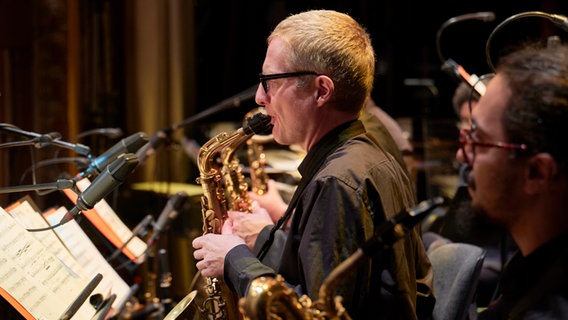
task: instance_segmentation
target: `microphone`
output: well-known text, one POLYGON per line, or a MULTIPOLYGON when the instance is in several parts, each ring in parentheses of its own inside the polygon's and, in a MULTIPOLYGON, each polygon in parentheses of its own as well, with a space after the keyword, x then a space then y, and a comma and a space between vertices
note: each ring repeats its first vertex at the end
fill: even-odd
POLYGON ((494 21, 496 15, 492 12, 477 12, 475 13, 469 13, 450 18, 441 25, 437 32, 436 39, 436 47, 439 58, 443 64, 441 69, 459 81, 464 81, 472 88, 479 98, 481 96, 485 93, 485 87, 484 85, 475 74, 468 74, 463 67, 451 59, 445 59, 442 53, 441 46, 441 40, 442 32, 449 26, 459 22, 470 20, 478 20, 484 22, 494 21))
POLYGON ((392 218, 386 221, 377 228, 373 237, 365 242, 365 244, 360 248, 367 257, 370 257, 383 249, 391 246, 398 240, 402 238, 415 226, 420 222, 436 208, 446 203, 446 199, 442 197, 438 196, 431 199, 425 200, 421 202, 411 209, 404 209, 392 218))
POLYGON ((142 146, 136 153, 139 160, 139 165, 143 164, 149 156, 150 156, 160 147, 165 144, 170 140, 167 132, 163 130, 159 130, 152 135, 147 143, 142 146))
POLYGON ((441 70, 448 74, 450 76, 454 78, 458 81, 464 81, 473 89, 473 93, 475 93, 477 98, 479 98, 485 94, 486 87, 479 77, 474 74, 470 74, 460 65, 452 59, 448 59, 442 64, 441 70))
POLYGON ((133 235, 142 235, 144 234, 146 229, 148 226, 153 220, 153 219, 152 215, 147 215, 140 223, 135 226, 132 230, 133 235))
POLYGON ((363 262, 371 258, 375 255, 393 246, 399 240, 405 237, 413 228, 436 208, 445 203, 444 197, 435 197, 431 199, 423 201, 416 206, 408 210, 403 210, 390 219, 379 225, 373 237, 368 240, 356 251, 332 270, 324 279, 319 289, 319 298, 318 303, 322 305, 326 305, 325 310, 335 310, 331 293, 336 289, 339 282, 343 279, 363 262))
POLYGON ((189 196, 185 191, 180 191, 171 197, 162 211, 153 227, 153 232, 148 242, 149 246, 153 245, 159 238, 162 232, 166 230, 169 226, 172 221, 178 216, 179 212, 185 203, 189 196))
POLYGON ((568 18, 565 16, 557 14, 550 14, 550 19, 555 25, 559 27, 565 31, 568 31, 568 18))
POLYGON ((146 143, 148 139, 146 134, 142 132, 138 132, 128 137, 123 139, 99 156, 93 160, 87 169, 77 175, 76 180, 80 180, 85 177, 89 178, 102 172, 107 166, 121 155, 135 152, 146 143))
POLYGON ((85 210, 92 209, 96 203, 103 199, 107 195, 122 183, 125 179, 136 167, 139 161, 133 153, 128 153, 121 156, 106 167, 102 173, 94 179, 92 183, 80 194, 74 207, 60 220, 59 225, 61 225, 71 220, 82 211, 85 210))
POLYGON ((88 155, 90 151, 90 147, 80 144, 75 144, 68 142, 60 140, 61 134, 56 132, 52 132, 47 134, 40 134, 33 132, 25 131, 13 125, 5 123, 0 123, 0 130, 15 133, 32 139, 28 141, 19 141, 19 142, 3 144, 4 147, 15 146, 28 145, 33 144, 37 148, 42 148, 48 145, 56 145, 56 146, 72 150, 77 153, 83 155, 88 155))

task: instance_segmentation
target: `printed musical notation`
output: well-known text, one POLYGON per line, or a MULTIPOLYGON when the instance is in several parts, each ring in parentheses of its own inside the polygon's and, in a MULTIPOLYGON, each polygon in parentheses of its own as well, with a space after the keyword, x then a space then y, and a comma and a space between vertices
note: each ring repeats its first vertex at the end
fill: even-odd
MULTIPOLYGON (((72 297, 78 296, 86 285, 89 280, 79 277, 66 266, 41 243, 22 226, 13 219, 11 215, 0 207, 0 252, 0 293, 9 301, 18 301, 12 304, 24 315, 31 315, 36 319, 57 319, 72 301, 72 297)), ((91 305, 85 304, 77 313, 77 319, 89 319, 96 311, 91 305)))

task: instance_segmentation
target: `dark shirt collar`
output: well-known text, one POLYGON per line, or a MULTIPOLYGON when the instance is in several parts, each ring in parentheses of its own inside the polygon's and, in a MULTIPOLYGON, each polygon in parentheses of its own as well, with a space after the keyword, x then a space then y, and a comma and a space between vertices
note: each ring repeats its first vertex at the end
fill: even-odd
POLYGON ((539 301, 547 294, 555 292, 566 285, 567 279, 565 270, 568 265, 568 232, 540 247, 524 258, 518 251, 508 263, 501 281, 503 298, 503 307, 507 310, 515 310, 510 312, 514 314, 521 313, 525 308, 529 308, 539 301))
POLYGON ((559 255, 563 255, 568 254, 568 232, 543 245, 532 252, 524 258, 519 251, 510 261, 507 266, 507 271, 514 279, 524 274, 535 274, 548 266, 559 258, 559 255))
POLYGON ((327 155, 350 138, 362 134, 366 132, 365 128, 360 120, 353 120, 340 125, 329 132, 316 143, 308 153, 297 169, 303 178, 318 170, 321 165, 321 161, 315 161, 319 159, 327 158, 327 155))

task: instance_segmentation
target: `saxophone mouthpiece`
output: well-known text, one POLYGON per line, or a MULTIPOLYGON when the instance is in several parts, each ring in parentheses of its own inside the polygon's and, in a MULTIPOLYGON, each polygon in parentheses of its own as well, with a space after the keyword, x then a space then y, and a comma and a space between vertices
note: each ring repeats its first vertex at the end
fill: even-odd
POLYGON ((266 135, 271 134, 273 127, 272 123, 270 125, 271 118, 270 116, 262 113, 258 113, 246 119, 242 129, 247 135, 249 134, 266 135))

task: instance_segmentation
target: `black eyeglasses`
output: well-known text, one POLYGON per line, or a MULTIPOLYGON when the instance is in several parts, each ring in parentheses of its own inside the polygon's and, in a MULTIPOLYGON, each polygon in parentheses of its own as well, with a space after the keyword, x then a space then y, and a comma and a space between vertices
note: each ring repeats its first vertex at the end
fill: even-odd
POLYGON ((283 73, 271 74, 265 75, 261 73, 259 74, 259 78, 265 93, 268 93, 268 86, 267 81, 276 79, 294 77, 308 75, 314 75, 318 76, 321 75, 313 71, 298 71, 296 72, 283 73))
POLYGON ((529 149, 526 144, 514 144, 503 142, 482 142, 477 140, 474 136, 474 130, 468 129, 461 129, 460 132, 459 143, 465 160, 469 165, 473 165, 473 162, 475 158, 475 146, 484 147, 491 147, 504 149, 511 150, 521 150, 525 151, 529 149))

